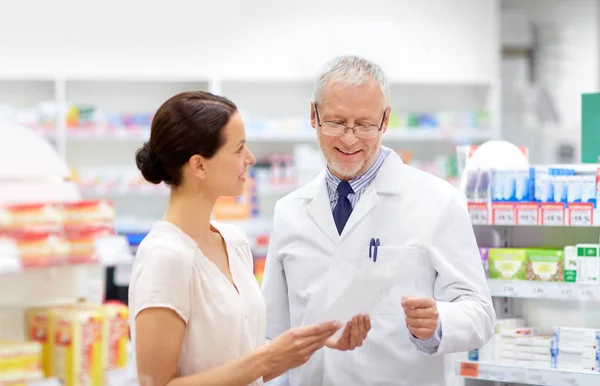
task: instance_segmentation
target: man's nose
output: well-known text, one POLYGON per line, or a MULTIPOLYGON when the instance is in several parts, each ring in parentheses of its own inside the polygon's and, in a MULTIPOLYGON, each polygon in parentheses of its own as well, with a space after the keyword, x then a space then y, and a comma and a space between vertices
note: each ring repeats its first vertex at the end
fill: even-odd
POLYGON ((358 140, 352 129, 346 129, 345 133, 342 135, 341 139, 344 144, 348 146, 351 146, 355 144, 358 140))

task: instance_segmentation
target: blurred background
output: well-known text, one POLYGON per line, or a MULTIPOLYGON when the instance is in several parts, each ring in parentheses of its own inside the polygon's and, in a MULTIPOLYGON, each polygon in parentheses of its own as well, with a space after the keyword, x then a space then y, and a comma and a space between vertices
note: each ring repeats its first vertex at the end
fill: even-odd
MULTIPOLYGON (((4 318, 0 317, 0 338, 10 339, 31 333, 31 325, 22 323, 22 311, 36 307, 61 305, 77 299, 121 302, 101 317, 114 319, 126 302, 131 255, 154 221, 161 217, 168 201, 168 189, 144 182, 135 165, 134 153, 148 137, 153 112, 169 97, 184 90, 205 90, 226 96, 238 105, 245 120, 249 147, 258 158, 244 196, 219 200, 213 217, 238 224, 248 232, 255 255, 259 282, 270 229, 270 219, 275 201, 315 176, 324 166, 309 119, 311 97, 317 74, 326 62, 339 55, 360 54, 382 66, 390 81, 393 111, 383 144, 399 152, 404 161, 458 185, 459 177, 456 146, 478 144, 501 138, 528 149, 529 162, 537 164, 575 164, 581 162, 581 94, 600 90, 600 0, 428 0, 314 1, 238 0, 106 1, 101 2, 21 0, 0 4, 0 121, 4 127, 0 132, 0 203, 13 206, 0 212, 12 231, 30 230, 33 223, 39 232, 20 241, 19 252, 12 243, 0 243, 0 252, 10 257, 32 250, 26 263, 13 264, 5 258, 0 285, 4 318), (79 256, 68 255, 69 262, 102 262, 82 269, 25 269, 29 267, 52 266, 56 245, 86 250, 79 256), (67 220, 71 230, 66 240, 49 238, 51 227, 67 220), (77 201, 78 205, 51 204, 58 200, 77 201)), ((111 382, 124 382, 126 375, 114 373, 111 382)))

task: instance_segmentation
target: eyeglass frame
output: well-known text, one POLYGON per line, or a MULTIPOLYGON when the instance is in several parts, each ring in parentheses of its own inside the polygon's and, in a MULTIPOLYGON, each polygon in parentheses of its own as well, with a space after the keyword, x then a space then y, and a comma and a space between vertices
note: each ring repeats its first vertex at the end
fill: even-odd
MULTIPOLYGON (((338 135, 325 134, 325 135, 336 136, 343 136, 348 130, 352 130, 353 134, 358 138, 374 138, 376 135, 372 137, 361 137, 356 134, 356 127, 366 127, 366 125, 356 125, 352 127, 347 127, 349 126, 339 123, 331 122, 329 121, 321 122, 320 117, 318 111, 318 107, 316 102, 314 102, 315 115, 318 127, 322 128, 324 123, 329 123, 344 127, 342 134, 338 135)), ((372 124, 367 127, 376 127, 378 128, 377 132, 381 132, 383 129, 383 125, 385 121, 387 110, 388 109, 384 110, 381 122, 379 126, 372 124)))

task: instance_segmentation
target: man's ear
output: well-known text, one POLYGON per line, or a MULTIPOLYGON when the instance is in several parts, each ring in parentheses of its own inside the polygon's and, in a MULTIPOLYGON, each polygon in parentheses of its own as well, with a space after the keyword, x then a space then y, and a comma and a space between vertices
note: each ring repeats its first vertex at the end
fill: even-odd
POLYGON ((382 131, 384 134, 387 130, 388 125, 391 113, 391 106, 388 106, 385 110, 385 118, 382 127, 382 131))
POLYGON ((311 126, 316 129, 317 127, 317 123, 315 109, 315 103, 313 102, 311 102, 310 116, 311 126))

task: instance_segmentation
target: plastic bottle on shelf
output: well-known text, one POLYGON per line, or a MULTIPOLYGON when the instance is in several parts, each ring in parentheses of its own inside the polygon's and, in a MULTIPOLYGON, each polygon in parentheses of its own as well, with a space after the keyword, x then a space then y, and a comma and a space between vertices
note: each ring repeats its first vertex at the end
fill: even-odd
POLYGON ((569 173, 570 174, 568 178, 567 187, 567 203, 576 203, 581 202, 582 194, 582 183, 583 181, 581 176, 577 175, 572 168, 569 173))

